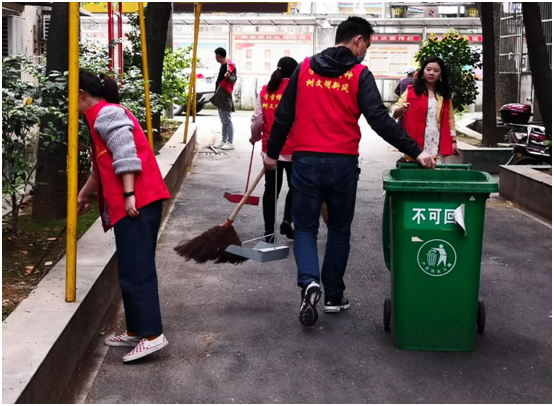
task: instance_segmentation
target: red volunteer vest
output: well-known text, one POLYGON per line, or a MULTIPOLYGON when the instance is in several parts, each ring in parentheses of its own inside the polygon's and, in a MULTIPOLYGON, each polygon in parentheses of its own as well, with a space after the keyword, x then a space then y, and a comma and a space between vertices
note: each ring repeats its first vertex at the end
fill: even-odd
POLYGON ((136 200, 136 208, 139 209, 155 201, 171 198, 148 140, 136 118, 126 109, 122 106, 101 101, 87 110, 85 114, 92 138, 92 160, 96 180, 99 208, 105 232, 115 225, 118 221, 127 216, 125 209, 125 199, 122 194, 124 190, 121 176, 116 175, 113 168, 113 156, 106 144, 94 128, 95 120, 103 107, 113 105, 124 108, 133 123, 133 135, 138 158, 142 161, 142 172, 135 172, 135 183, 134 187, 136 200), (106 207, 110 218, 110 224, 106 223, 103 214, 106 207))
MULTIPOLYGON (((263 87, 260 95, 264 120, 262 139, 262 151, 267 153, 267 144, 271 131, 274 122, 275 114, 277 107, 288 84, 290 79, 286 78, 282 80, 279 88, 274 92, 270 94, 267 90, 267 85, 263 87)), ((293 130, 289 134, 287 141, 281 151, 281 155, 292 155, 293 151, 293 130)))
POLYGON ((298 80, 296 107, 294 151, 306 151, 355 155, 359 155, 359 144, 361 137, 361 133, 358 123, 361 113, 357 101, 360 74, 366 67, 360 63, 338 78, 328 78, 317 74, 310 67, 310 57, 303 61, 298 80))
MULTIPOLYGON (((224 78, 220 83, 220 87, 222 88, 232 95, 233 93, 236 82, 232 83, 229 82, 227 78, 224 78)), ((228 65, 227 71, 231 73, 235 71, 236 70, 236 66, 229 58, 227 61, 227 67, 228 65)))
MULTIPOLYGON (((414 85, 409 85, 407 89, 407 102, 410 103, 410 107, 402 119, 402 126, 408 133, 418 144, 423 151, 428 105, 428 96, 424 93, 418 97, 414 89, 414 85)), ((446 155, 452 155, 452 137, 450 131, 449 114, 450 104, 448 100, 444 100, 442 105, 441 114, 440 138, 439 147, 439 154, 446 155)))

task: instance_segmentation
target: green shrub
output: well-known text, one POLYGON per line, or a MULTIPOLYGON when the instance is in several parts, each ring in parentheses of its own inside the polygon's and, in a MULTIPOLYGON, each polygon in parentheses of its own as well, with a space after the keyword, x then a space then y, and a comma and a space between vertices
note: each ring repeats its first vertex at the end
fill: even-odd
POLYGON ((478 92, 476 81, 473 70, 482 67, 480 60, 481 54, 472 50, 467 37, 462 36, 456 31, 452 29, 444 34, 443 38, 439 38, 435 35, 431 34, 428 41, 424 41, 420 50, 416 55, 416 60, 420 65, 426 59, 433 56, 437 56, 443 59, 448 70, 448 76, 453 95, 452 99, 455 112, 464 112, 467 105, 473 104, 477 98, 478 92))

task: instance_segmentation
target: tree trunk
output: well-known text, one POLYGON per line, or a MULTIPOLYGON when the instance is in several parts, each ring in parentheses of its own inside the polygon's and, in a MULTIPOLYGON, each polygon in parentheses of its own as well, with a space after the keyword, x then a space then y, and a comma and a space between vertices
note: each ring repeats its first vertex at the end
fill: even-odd
POLYGON ((12 202, 12 226, 11 235, 13 238, 17 237, 18 222, 20 205, 17 204, 17 197, 15 194, 11 196, 12 202))
MULTIPOLYGON (((174 39, 173 32, 173 14, 170 14, 170 19, 168 23, 168 27, 166 43, 166 49, 173 51, 173 43, 174 39)), ((166 114, 168 118, 172 119, 174 118, 174 114, 173 113, 174 107, 173 103, 169 103, 168 107, 167 108, 166 114)))
MULTIPOLYGON (((500 64, 496 63, 496 112, 498 118, 500 108, 505 104, 517 102, 519 98, 518 91, 518 75, 515 73, 506 74, 508 73, 500 74, 500 64)), ((496 61, 499 61, 501 28, 502 2, 494 3, 493 7, 495 30, 495 43, 497 44, 496 55, 496 61)))
MULTIPOLYGON (((150 2, 146 8, 145 13, 149 72, 151 91, 158 94, 162 94, 162 78, 168 27, 172 11, 172 3, 164 2, 150 2)), ((160 113, 152 116, 152 121, 155 141, 162 139, 160 131, 161 121, 160 113)))
POLYGON ((496 115, 496 61, 497 49, 495 32, 494 15, 493 8, 495 3, 489 2, 483 2, 480 6, 480 13, 482 25, 483 41, 483 96, 483 110, 483 136, 482 140, 483 145, 493 147, 497 146, 496 115))
MULTIPOLYGON (((56 143, 56 148, 46 147, 48 141, 40 137, 37 159, 38 165, 36 176, 36 181, 39 185, 33 200, 32 219, 61 219, 66 217, 67 203, 67 146, 63 143, 56 143)), ((46 66, 47 72, 54 71, 64 72, 68 70, 69 62, 69 3, 63 3, 53 2, 52 6, 51 21, 47 42, 47 62, 46 66)), ((41 128, 45 123, 54 121, 54 119, 46 117, 42 120, 41 128)), ((55 126, 62 129, 64 124, 60 123, 55 126)))
POLYGON ((548 135, 552 135, 552 70, 551 66, 542 25, 539 2, 522 2, 523 21, 525 28, 526 41, 528 49, 528 54, 535 94, 546 129, 548 135))

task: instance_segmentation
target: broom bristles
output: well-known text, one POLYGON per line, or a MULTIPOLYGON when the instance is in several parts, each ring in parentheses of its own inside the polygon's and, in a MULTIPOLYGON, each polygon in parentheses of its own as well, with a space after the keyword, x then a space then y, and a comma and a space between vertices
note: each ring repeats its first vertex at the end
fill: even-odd
POLYGON ((225 251, 228 246, 233 245, 241 246, 241 241, 232 225, 226 226, 219 225, 209 229, 202 234, 188 241, 184 241, 174 248, 178 255, 184 257, 187 261, 192 260, 198 263, 204 263, 212 259, 216 263, 225 263, 240 264, 248 259, 225 251))

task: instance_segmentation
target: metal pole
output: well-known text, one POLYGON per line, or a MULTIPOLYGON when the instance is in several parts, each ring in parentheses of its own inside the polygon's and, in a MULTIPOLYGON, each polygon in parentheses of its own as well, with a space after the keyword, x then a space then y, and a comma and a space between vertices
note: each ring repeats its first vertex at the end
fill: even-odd
MULTIPOLYGON (((123 3, 119 1, 118 6, 119 15, 118 22, 118 38, 120 41, 123 37, 123 3)), ((119 75, 123 75, 124 68, 123 57, 123 45, 121 42, 118 44, 119 64, 119 75)))
POLYGON ((197 110, 196 112, 197 88, 196 84, 197 82, 197 77, 196 73, 197 65, 197 52, 199 37, 200 18, 202 6, 202 3, 197 3, 197 9, 195 15, 195 20, 198 20, 197 26, 195 31, 194 44, 193 60, 194 62, 193 66, 194 76, 193 99, 193 123, 196 123, 196 118, 197 110))
POLYGON ((114 38, 113 15, 113 9, 112 2, 107 2, 108 25, 108 36, 109 58, 109 71, 112 72, 114 71, 114 43, 113 45, 114 38))
POLYGON ((144 7, 143 2, 138 2, 139 10, 139 14, 141 37, 142 58, 143 72, 144 85, 145 99, 146 115, 147 135, 152 149, 154 149, 153 135, 152 128, 152 122, 150 100, 150 90, 149 79, 148 64, 147 53, 146 34, 146 30, 144 16, 144 7))
MULTIPOLYGON (((189 125, 190 111, 191 104, 195 102, 196 88, 195 90, 196 82, 196 74, 198 35, 200 23, 201 7, 201 3, 194 3, 195 19, 194 31, 193 52, 192 72, 191 72, 186 110, 186 114, 185 127, 184 138, 183 142, 186 143, 187 142, 189 125)), ((194 120, 195 122, 195 116, 196 110, 194 106, 194 120)))
POLYGON ((66 302, 74 302, 76 299, 76 267, 77 245, 77 214, 78 204, 77 200, 78 192, 78 110, 79 70, 79 2, 69 2, 69 70, 68 103, 68 161, 67 159, 68 183, 67 222, 66 259, 66 302))

